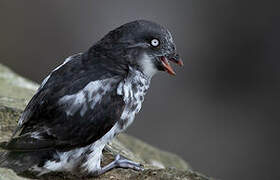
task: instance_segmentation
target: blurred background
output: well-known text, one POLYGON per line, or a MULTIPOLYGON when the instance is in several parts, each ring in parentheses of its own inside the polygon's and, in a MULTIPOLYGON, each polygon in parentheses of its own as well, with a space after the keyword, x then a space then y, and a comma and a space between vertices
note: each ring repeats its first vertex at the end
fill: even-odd
POLYGON ((87 50, 90 46, 109 31, 127 22, 137 19, 146 19, 155 21, 169 28, 173 35, 179 51, 183 58, 185 65, 183 69, 176 68, 177 76, 173 78, 166 73, 157 74, 153 79, 152 85, 147 95, 141 112, 129 129, 128 133, 162 149, 176 153, 189 162, 194 169, 213 177, 230 180, 243 179, 280 179, 279 169, 280 151, 279 139, 280 95, 280 34, 280 5, 267 1, 220 1, 216 0, 206 1, 195 0, 167 1, 152 1, 148 0, 134 1, 127 0, 119 1, 108 0, 104 1, 48 0, 10 1, 0 0, 0 63, 7 65, 18 73, 39 83, 50 71, 63 62, 65 58, 73 54, 87 50))

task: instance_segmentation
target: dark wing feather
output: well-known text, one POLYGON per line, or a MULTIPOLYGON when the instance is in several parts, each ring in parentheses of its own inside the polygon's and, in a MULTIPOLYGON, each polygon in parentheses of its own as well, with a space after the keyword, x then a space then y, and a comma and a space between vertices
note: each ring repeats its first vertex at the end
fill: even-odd
POLYGON ((65 112, 65 107, 61 106, 58 102, 63 96, 77 93, 77 92, 85 87, 88 83, 96 80, 107 79, 118 77, 120 78, 125 74, 120 74, 120 71, 116 74, 104 68, 104 64, 100 63, 92 63, 80 54, 73 57, 73 59, 57 70, 53 72, 44 86, 40 87, 38 91, 31 100, 25 110, 22 116, 22 122, 17 129, 19 135, 12 138, 4 147, 5 149, 17 151, 25 151, 43 149, 51 149, 53 148, 60 149, 80 147, 90 144, 101 137, 109 131, 120 117, 124 107, 124 103, 122 97, 116 94, 116 89, 117 83, 113 84, 111 89, 95 106, 93 110, 88 109, 82 117, 79 111, 69 117, 65 112), (33 136, 36 132, 37 137, 33 136))
POLYGON ((5 149, 17 151, 26 151, 42 149, 65 149, 77 147, 82 147, 92 143, 100 138, 108 132, 115 124, 120 117, 124 107, 124 103, 121 97, 112 93, 105 95, 102 99, 100 103, 95 106, 93 110, 89 109, 82 117, 78 111, 72 116, 67 116, 63 111, 56 107, 48 109, 44 114, 41 114, 40 121, 33 122, 27 123, 24 125, 20 136, 14 138, 6 145, 5 149), (34 132, 38 134, 38 138, 34 138, 32 134, 34 132))

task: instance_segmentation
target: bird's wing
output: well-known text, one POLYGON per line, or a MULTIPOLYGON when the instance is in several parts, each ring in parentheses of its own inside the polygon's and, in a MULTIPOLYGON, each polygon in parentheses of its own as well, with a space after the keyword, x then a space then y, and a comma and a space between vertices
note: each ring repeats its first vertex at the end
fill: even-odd
POLYGON ((91 67, 80 60, 81 55, 76 55, 71 61, 66 63, 61 67, 52 72, 49 78, 43 83, 26 108, 20 120, 16 135, 7 143, 2 147, 6 149, 18 151, 25 151, 43 149, 48 149, 52 148, 61 149, 85 146, 97 140, 107 133, 115 124, 120 117, 124 107, 124 103, 122 97, 117 94, 116 88, 121 78, 111 74, 96 65, 91 67))

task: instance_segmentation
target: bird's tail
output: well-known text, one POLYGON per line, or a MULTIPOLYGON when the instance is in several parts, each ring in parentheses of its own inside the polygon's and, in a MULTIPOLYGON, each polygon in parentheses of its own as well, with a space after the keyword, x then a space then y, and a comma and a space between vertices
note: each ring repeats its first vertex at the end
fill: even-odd
POLYGON ((1 168, 2 163, 3 165, 6 160, 7 154, 6 156, 7 152, 1 151, 0 152, 0 166, 1 168))
POLYGON ((8 151, 0 151, 0 167, 5 168, 7 168, 11 169, 18 174, 28 171, 34 166, 39 165, 41 162, 42 164, 42 156, 46 156, 46 152, 37 152, 39 151, 28 152, 8 151))
POLYGON ((31 166, 26 166, 23 163, 21 158, 16 158, 20 156, 20 153, 16 152, 11 152, 7 151, 5 152, 0 152, 0 167, 4 168, 8 168, 13 170, 17 173, 19 173, 23 172, 29 168, 31 166))
POLYGON ((6 164, 8 156, 8 151, 4 150, 3 150, 7 142, 0 142, 0 167, 6 167, 6 164))

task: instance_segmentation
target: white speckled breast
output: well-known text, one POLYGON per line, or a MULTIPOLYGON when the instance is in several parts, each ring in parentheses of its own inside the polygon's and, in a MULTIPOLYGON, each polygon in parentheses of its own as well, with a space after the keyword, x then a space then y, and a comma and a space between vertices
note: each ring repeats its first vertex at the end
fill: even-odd
POLYGON ((130 68, 130 71, 126 79, 125 79, 119 83, 117 90, 117 94, 122 95, 124 101, 126 105, 119 121, 120 129, 122 131, 126 129, 133 121, 136 113, 140 111, 142 104, 144 100, 144 96, 146 93, 150 83, 150 79, 141 72, 137 70, 130 68))

